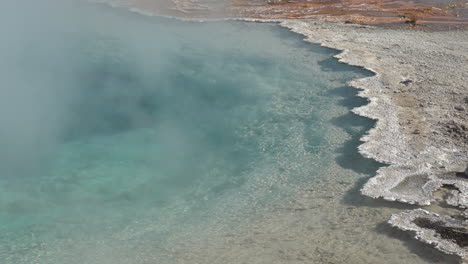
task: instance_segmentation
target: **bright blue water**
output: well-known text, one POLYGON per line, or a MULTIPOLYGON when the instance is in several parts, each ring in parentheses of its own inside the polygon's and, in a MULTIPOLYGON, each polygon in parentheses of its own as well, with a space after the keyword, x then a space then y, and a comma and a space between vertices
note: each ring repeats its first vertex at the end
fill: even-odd
MULTIPOLYGON (((329 117, 344 114, 347 110, 330 90, 345 86, 345 82, 365 74, 330 59, 335 52, 302 42, 301 38, 272 24, 224 23, 188 23, 156 18, 147 18, 107 8, 43 3, 26 7, 19 4, 2 4, 6 11, 1 21, 4 28, 0 50, 0 69, 3 73, 0 93, 0 255, 1 263, 104 263, 100 257, 85 260, 91 249, 113 255, 111 240, 123 240, 127 248, 133 238, 154 248, 183 227, 189 228, 224 221, 223 217, 237 215, 236 223, 267 206, 287 199, 289 192, 305 181, 312 181, 333 158, 333 125, 328 122, 329 117), (27 13, 19 18, 15 14, 20 10, 27 13)), ((108 257, 109 263, 129 262, 108 257)))

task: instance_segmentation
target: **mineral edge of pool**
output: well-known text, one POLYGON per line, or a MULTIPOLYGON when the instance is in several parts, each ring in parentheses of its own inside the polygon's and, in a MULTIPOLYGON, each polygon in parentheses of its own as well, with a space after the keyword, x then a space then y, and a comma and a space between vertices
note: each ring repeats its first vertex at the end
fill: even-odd
POLYGON ((356 186, 375 173, 379 164, 361 157, 356 150, 360 137, 374 124, 370 120, 350 114, 349 109, 365 103, 347 83, 353 79, 369 76, 369 72, 338 63, 333 57, 338 52, 302 42, 301 37, 271 24, 253 24, 237 22, 193 23, 135 15, 126 11, 67 2, 48 1, 36 3, 6 1, 1 4, 0 26, 5 33, 0 44, 0 68, 3 75, 0 93, 0 259, 5 263, 180 263, 188 260, 213 262, 220 258, 225 262, 235 263, 239 254, 250 260, 282 262, 282 249, 291 248, 292 252, 307 252, 305 262, 335 261, 340 262, 425 263, 425 254, 438 261, 445 260, 435 252, 423 247, 406 248, 407 241, 388 236, 386 227, 379 227, 397 208, 380 207, 379 202, 360 196, 356 186), (265 255, 256 253, 267 244, 265 255))

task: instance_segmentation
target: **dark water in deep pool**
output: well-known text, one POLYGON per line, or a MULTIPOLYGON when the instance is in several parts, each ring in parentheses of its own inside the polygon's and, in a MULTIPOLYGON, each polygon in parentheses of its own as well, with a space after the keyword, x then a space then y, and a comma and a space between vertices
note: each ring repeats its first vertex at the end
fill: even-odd
MULTIPOLYGON (((95 248, 109 249, 106 239, 139 240, 157 244, 184 226, 197 226, 235 214, 240 220, 270 204, 281 202, 304 181, 313 181, 334 157, 332 152, 340 147, 334 145, 333 138, 337 125, 327 121, 332 116, 343 116, 348 110, 334 91, 346 91, 346 82, 366 73, 335 62, 333 51, 304 43, 299 36, 270 24, 226 23, 188 23, 156 18, 147 18, 106 8, 86 7, 64 4, 57 8, 32 3, 34 12, 25 10, 25 20, 13 16, 22 6, 7 3, 2 22, 8 32, 2 36, 0 69, 4 74, 0 90, 0 257, 3 263, 83 263, 80 257, 87 250, 79 247, 81 240, 95 248), (59 246, 67 243, 75 245, 73 254, 59 246)), ((363 127, 350 127, 350 133, 361 134, 363 127)))

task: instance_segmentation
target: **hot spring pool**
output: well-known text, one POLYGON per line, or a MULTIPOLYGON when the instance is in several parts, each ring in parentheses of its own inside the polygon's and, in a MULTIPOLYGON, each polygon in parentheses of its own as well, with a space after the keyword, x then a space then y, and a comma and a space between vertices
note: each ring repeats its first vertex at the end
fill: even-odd
POLYGON ((382 224, 390 214, 402 208, 388 208, 359 194, 360 184, 375 172, 379 165, 357 154, 358 139, 373 125, 372 121, 350 114, 349 109, 366 103, 346 83, 355 78, 370 76, 368 72, 339 63, 331 57, 338 52, 302 42, 301 37, 275 25, 234 22, 197 23, 145 17, 104 7, 52 2, 25 7, 14 3, 3 3, 2 25, 8 33, 2 37, 0 70, 4 73, 0 97, 0 262, 5 264, 56 263, 243 263, 282 263, 292 256, 295 261, 309 263, 416 263, 428 261, 420 256, 429 253, 432 259, 443 261, 442 256, 424 247, 407 248, 405 239, 396 239, 389 227, 382 224), (13 15, 20 9, 25 14, 22 19, 13 15))

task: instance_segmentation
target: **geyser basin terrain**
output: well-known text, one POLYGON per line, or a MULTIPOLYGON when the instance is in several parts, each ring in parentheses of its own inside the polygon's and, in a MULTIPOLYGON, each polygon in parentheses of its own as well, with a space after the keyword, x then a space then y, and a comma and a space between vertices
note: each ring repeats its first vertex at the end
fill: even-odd
POLYGON ((400 208, 377 208, 380 203, 361 196, 357 190, 364 179, 373 174, 378 164, 362 158, 356 151, 358 139, 373 123, 369 120, 350 114, 348 109, 364 103, 346 83, 352 79, 367 76, 367 72, 338 63, 333 57, 334 51, 303 43, 299 36, 269 24, 223 23, 188 23, 143 17, 106 8, 51 2, 21 5, 21 1, 2 3, 1 30, 6 33, 0 47, 2 80, 0 100, 0 258, 2 263, 238 263, 243 260, 267 263, 283 263, 290 258, 297 262, 400 263, 447 262, 444 257, 431 249, 415 244, 407 249, 403 241, 387 235, 391 227, 379 225, 400 208))

